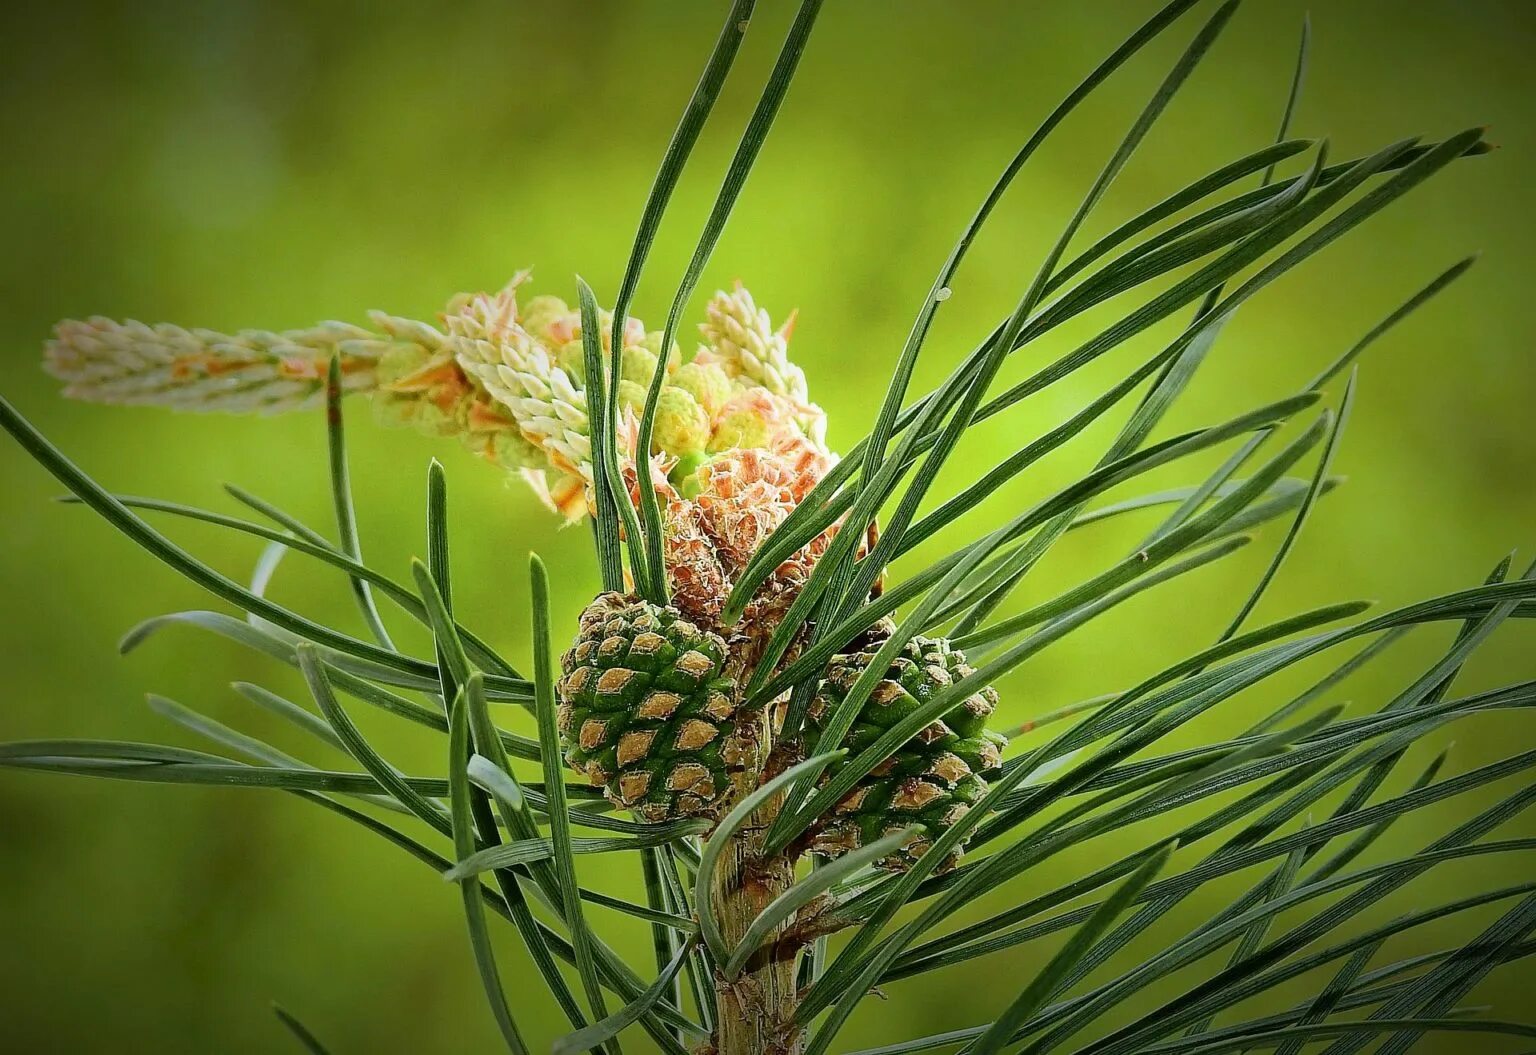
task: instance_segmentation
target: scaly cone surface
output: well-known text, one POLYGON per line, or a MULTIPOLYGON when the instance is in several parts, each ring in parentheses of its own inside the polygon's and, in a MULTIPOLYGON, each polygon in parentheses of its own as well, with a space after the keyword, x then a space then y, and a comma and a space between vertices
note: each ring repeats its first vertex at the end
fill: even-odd
MULTIPOLYGON (((785 437, 778 448, 731 448, 710 457, 675 487, 661 481, 657 490, 664 503, 664 559, 675 605, 695 620, 715 627, 730 589, 754 553, 835 462, 798 434, 785 437)), ((748 606, 742 625, 762 628, 776 625, 837 531, 834 525, 784 561, 759 589, 748 606)))
MULTIPOLYGON (((1007 739, 985 727, 998 699, 990 686, 968 696, 921 731, 857 783, 814 832, 807 847, 814 854, 832 859, 911 825, 922 831, 879 864, 890 871, 905 871, 988 790, 987 780, 1000 774, 1001 752, 1007 739)), ((943 639, 917 636, 907 642, 860 711, 843 744, 852 756, 867 748, 891 727, 973 671, 962 652, 943 639)), ((859 653, 833 658, 808 712, 809 727, 817 733, 875 657, 878 643, 859 653)), ((951 869, 961 857, 958 848, 937 870, 951 869)))
POLYGON ((730 767, 741 768, 741 759, 734 755, 735 682, 725 675, 726 645, 721 638, 684 619, 677 610, 611 592, 599 597, 582 614, 576 643, 561 659, 563 676, 559 684, 559 723, 568 763, 615 802, 649 823, 713 814, 731 789, 730 767))

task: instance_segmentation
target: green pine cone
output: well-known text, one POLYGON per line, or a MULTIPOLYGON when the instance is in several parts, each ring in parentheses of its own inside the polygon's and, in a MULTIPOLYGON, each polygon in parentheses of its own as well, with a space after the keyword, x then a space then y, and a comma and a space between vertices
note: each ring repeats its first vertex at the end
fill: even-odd
MULTIPOLYGON (((878 864, 891 871, 906 871, 987 791, 987 780, 999 774, 1005 737, 984 727, 998 700, 990 686, 965 698, 903 745, 892 756, 863 778, 812 834, 808 850, 831 859, 914 824, 922 831, 878 864)), ((944 639, 918 636, 907 642, 871 695, 844 740, 851 757, 875 742, 886 730, 972 671, 963 654, 944 639)), ((809 726, 817 732, 875 656, 879 641, 859 653, 834 656, 808 712, 809 726)), ((959 862, 960 846, 936 870, 946 871, 959 862)))
POLYGON ((559 725, 568 764, 604 790, 611 801, 633 811, 642 820, 653 823, 715 813, 732 785, 727 770, 734 734, 735 682, 723 674, 727 647, 721 638, 684 619, 677 610, 613 592, 598 597, 582 614, 576 643, 561 659, 563 676, 559 684, 559 725))

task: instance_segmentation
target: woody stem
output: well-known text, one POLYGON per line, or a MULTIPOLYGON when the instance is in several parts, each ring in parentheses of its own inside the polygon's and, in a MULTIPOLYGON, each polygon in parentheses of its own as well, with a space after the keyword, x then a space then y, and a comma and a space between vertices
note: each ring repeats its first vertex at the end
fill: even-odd
MULTIPOLYGON (((736 976, 728 978, 717 972, 718 1025, 715 1040, 716 1055, 796 1055, 803 1050, 803 1035, 792 1019, 798 1003, 796 985, 797 949, 780 947, 782 928, 770 936, 736 976)), ((711 888, 712 906, 728 948, 740 943, 754 919, 779 895, 794 883, 794 861, 785 854, 764 855, 762 851, 765 832, 782 805, 782 796, 774 796, 740 828, 722 857, 711 888)), ((772 747, 772 732, 766 712, 743 724, 756 763, 754 777, 763 771, 772 747)))

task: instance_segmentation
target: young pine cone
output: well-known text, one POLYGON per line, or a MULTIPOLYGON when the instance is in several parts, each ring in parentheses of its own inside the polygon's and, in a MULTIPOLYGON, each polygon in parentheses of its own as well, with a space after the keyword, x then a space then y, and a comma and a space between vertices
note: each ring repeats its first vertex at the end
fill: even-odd
MULTIPOLYGON (((864 777, 813 833, 807 848, 814 854, 832 859, 906 827, 918 825, 922 832, 878 864, 891 871, 907 871, 987 790, 987 780, 998 775, 1006 738, 984 727, 998 700, 990 686, 967 697, 896 750, 894 754, 864 777)), ((917 636, 907 642, 861 710, 843 743, 852 756, 873 744, 886 730, 972 671, 963 654, 944 639, 917 636)), ((878 640, 861 652, 833 657, 808 713, 809 728, 818 732, 877 654, 878 640)), ((946 871, 959 862, 960 846, 936 870, 946 871)))
POLYGON ((576 643, 561 659, 563 677, 558 685, 559 725, 568 764, 604 790, 609 799, 651 823, 715 813, 729 790, 736 703, 734 681, 724 675, 727 648, 722 638, 683 618, 675 608, 658 606, 640 599, 610 592, 597 598, 582 614, 576 643))

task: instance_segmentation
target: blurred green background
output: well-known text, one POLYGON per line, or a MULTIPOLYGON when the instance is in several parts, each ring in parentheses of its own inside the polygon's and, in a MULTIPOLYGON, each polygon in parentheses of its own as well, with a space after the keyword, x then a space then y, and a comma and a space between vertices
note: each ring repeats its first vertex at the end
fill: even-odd
MULTIPOLYGON (((517 267, 536 266, 535 289, 572 295, 576 271, 611 299, 654 168, 716 31, 723 4, 492 2, 445 5, 269 0, 59 0, 0 13, 0 221, 7 246, 0 260, 0 390, 109 487, 236 511, 218 485, 234 481, 321 526, 329 523, 320 419, 213 419, 65 403, 36 364, 53 321, 93 313, 223 328, 299 326, 378 308, 429 319, 455 290, 497 288, 517 267)), ((1335 160, 1405 137, 1489 124, 1502 152, 1455 166, 1243 309, 1164 432, 1216 421, 1291 391, 1402 299, 1463 254, 1484 251, 1476 269, 1364 360, 1357 406, 1336 465, 1352 479, 1320 508, 1255 619, 1358 596, 1393 604, 1474 583, 1510 548, 1536 542, 1532 249, 1536 151, 1536 13, 1509 0, 1346 0, 1316 10, 1312 73, 1295 132, 1330 136, 1335 160)), ((0 1050, 259 1052, 295 1050, 267 1010, 276 998, 344 1053, 496 1050, 454 893, 428 870, 333 816, 279 794, 116 784, 0 772, 0 1050)), ((934 271, 996 173, 1048 109, 1157 5, 837 0, 828 4, 782 115, 706 277, 705 292, 740 276, 776 317, 801 309, 792 348, 844 449, 867 429, 893 358, 934 271)), ((227 688, 240 678, 300 696, 293 672, 221 641, 176 628, 120 659, 115 639, 144 616, 216 604, 82 510, 49 503, 59 488, 10 443, 0 444, 0 651, 6 670, 0 737, 92 736, 191 744, 142 706, 144 691, 161 692, 334 767, 227 688)), ((585 530, 563 530, 525 491, 451 445, 372 428, 356 402, 351 443, 365 549, 374 564, 400 577, 421 545, 424 468, 435 453, 449 468, 459 603, 468 623, 521 662, 527 657, 526 552, 543 553, 556 579, 559 627, 568 627, 598 584, 585 530)), ((1197 25, 1191 18, 1115 78, 1026 170, 955 283, 914 385, 929 388, 1008 310, 1109 151, 1197 25)), ((1305 4, 1251 0, 1089 223, 1089 237, 1274 134, 1305 4)), ((1241 556, 1139 599, 1032 661, 1001 685, 1004 723, 1120 687, 1210 642, 1240 602, 1283 532, 1273 525, 1241 556)), ((763 0, 730 84, 675 201, 635 311, 659 321, 792 11, 784 0, 763 0)), ((908 983, 865 1005, 839 1050, 990 1020, 1054 949, 1048 940, 908 983)), ((1166 325, 976 432, 960 451, 938 497, 1072 412, 1177 330, 1166 325)), ((911 558, 914 568, 1071 478, 1104 450, 1118 413, 911 558)), ((1152 527, 1146 517, 1071 535, 1009 603, 1018 610, 1102 569, 1152 527)), ((1412 756, 1411 772, 1454 738, 1449 774, 1504 756, 1536 735, 1528 716, 1464 722, 1412 756)), ((294 556, 280 570, 274 594, 305 613, 357 630, 347 590, 331 572, 294 556)), ((1381 906, 1379 918, 1482 884, 1530 877, 1525 859, 1505 855, 1462 870, 1443 866, 1381 906)), ((1431 660, 1446 632, 1425 630, 1334 695, 1371 708, 1431 660)), ((501 948, 517 1014, 542 1046, 559 1024, 509 929, 501 948)), ((1474 688, 1536 674, 1529 632, 1517 627, 1488 646, 1461 685, 1474 688)), ((439 772, 442 740, 365 714, 364 729, 407 771, 439 772)), ((1322 670, 1310 667, 1180 733, 1170 748, 1238 727, 1322 670)), ((1066 854, 1013 888, 1041 888, 1154 839, 1157 825, 1066 854)), ((1506 785, 1414 816, 1381 844, 1404 854, 1510 788, 1506 785)), ((247 540, 171 523, 172 533, 225 572, 244 578, 259 550, 247 540)), ((1224 905, 1257 871, 1188 901, 1130 951, 1143 953, 1224 905)), ((1482 993, 1502 1018, 1529 1015, 1529 967, 1497 972, 1482 993)), ((1016 380, 1112 317, 1100 311, 1015 359, 1004 380, 1016 380)), ((1396 946, 1402 956, 1460 941, 1487 913, 1444 920, 1396 946)), ((628 861, 585 857, 582 874, 602 890, 635 892, 628 861)), ((642 965, 650 953, 643 931, 605 913, 598 922, 642 965)), ((1458 1035, 1422 1043, 1424 1052, 1515 1051, 1501 1042, 1458 1035)), ((1150 487, 1196 482, 1210 461, 1159 474, 1150 487)))

